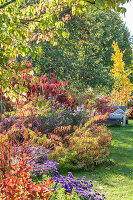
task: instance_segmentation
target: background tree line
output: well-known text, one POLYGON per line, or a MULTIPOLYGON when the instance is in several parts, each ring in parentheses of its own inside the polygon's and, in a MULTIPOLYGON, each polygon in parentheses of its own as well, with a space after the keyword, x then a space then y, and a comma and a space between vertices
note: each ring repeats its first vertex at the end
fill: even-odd
POLYGON ((65 27, 66 31, 63 36, 62 29, 58 29, 57 36, 59 36, 57 43, 53 45, 48 41, 41 41, 38 45, 36 39, 31 41, 31 47, 36 49, 36 45, 41 47, 42 52, 33 59, 32 65, 35 71, 38 75, 45 74, 55 73, 55 74, 59 80, 69 80, 70 84, 70 87, 75 87, 80 90, 82 90, 89 85, 94 88, 98 85, 105 86, 110 90, 114 82, 110 74, 111 66, 114 64, 111 60, 111 56, 113 52, 112 43, 114 41, 118 42, 119 47, 123 52, 125 49, 124 56, 124 61, 126 65, 126 69, 129 69, 131 66, 132 54, 132 50, 131 46, 132 42, 129 31, 120 17, 119 14, 113 11, 104 11, 91 7, 88 13, 85 12, 80 15, 76 16, 72 16, 72 12, 71 8, 67 7, 60 13, 60 18, 65 21, 65 27))

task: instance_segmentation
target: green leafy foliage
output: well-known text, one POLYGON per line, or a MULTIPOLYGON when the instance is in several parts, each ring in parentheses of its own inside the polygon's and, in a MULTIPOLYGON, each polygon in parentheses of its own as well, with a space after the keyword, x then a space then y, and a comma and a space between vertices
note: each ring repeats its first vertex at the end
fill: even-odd
POLYGON ((90 5, 99 3, 98 7, 99 6, 105 8, 113 8, 118 10, 120 3, 124 4, 127 0, 111 1, 89 1, 91 2, 78 0, 79 1, 65 1, 67 0, 59 1, 53 0, 49 2, 48 0, 44 2, 40 0, 41 1, 25 0, 12 0, 8 2, 4 0, 2 0, 0 4, 0 47, 1 51, 0 56, 0 80, 7 80, 4 82, 2 82, 2 90, 6 90, 9 86, 10 81, 14 78, 14 73, 18 73, 15 75, 18 76, 19 72, 18 65, 13 65, 12 67, 8 65, 8 61, 17 58, 21 55, 23 57, 30 57, 34 58, 36 54, 41 55, 41 48, 37 46, 32 50, 29 44, 35 37, 38 45, 41 39, 44 43, 46 41, 50 41, 55 46, 58 42, 57 35, 61 36, 63 32, 63 36, 66 40, 70 35, 65 26, 66 20, 67 22, 70 16, 65 16, 65 20, 60 18, 60 13, 69 6, 72 10, 73 15, 77 15, 81 14, 85 9, 88 13, 89 8, 90 10, 90 5))
POLYGON ((63 200, 61 199, 65 200, 69 200, 68 199, 72 200, 77 199, 75 200, 80 200, 80 199, 79 195, 74 192, 70 194, 66 194, 65 189, 66 188, 62 188, 59 184, 58 187, 57 186, 56 191, 51 194, 50 200, 63 200))
MULTIPOLYGON (((88 13, 84 12, 78 16, 73 16, 71 8, 67 7, 60 14, 60 19, 62 19, 65 23, 64 27, 69 34, 69 38, 64 38, 60 35, 57 43, 54 47, 50 42, 41 42, 38 44, 43 50, 43 52, 33 60, 32 66, 37 74, 40 75, 43 73, 49 74, 54 72, 59 80, 69 80, 71 89, 76 88, 82 91, 88 85, 92 86, 93 88, 99 85, 104 86, 105 84, 107 88, 111 89, 113 83, 113 79, 110 73, 112 63, 111 59, 111 55, 113 51, 112 44, 113 40, 119 41, 120 47, 124 50, 125 48, 124 58, 127 69, 131 64, 131 57, 132 53, 131 46, 131 42, 129 41, 130 35, 127 29, 117 13, 110 11, 111 12, 104 11, 104 12, 95 8, 91 7, 88 13)), ((31 49, 36 45, 35 41, 31 43, 31 49)))

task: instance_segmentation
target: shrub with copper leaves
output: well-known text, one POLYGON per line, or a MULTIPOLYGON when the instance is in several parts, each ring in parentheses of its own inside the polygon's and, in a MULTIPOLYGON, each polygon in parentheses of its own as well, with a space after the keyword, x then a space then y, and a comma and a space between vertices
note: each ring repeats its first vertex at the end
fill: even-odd
POLYGON ((77 152, 77 159, 79 160, 87 167, 88 164, 98 164, 100 163, 109 155, 111 142, 112 138, 112 135, 110 131, 108 131, 106 126, 102 125, 93 124, 93 121, 88 121, 84 126, 77 129, 73 135, 71 142, 72 150, 77 152))
POLYGON ((27 149, 27 145, 31 144, 31 142, 27 143, 24 141, 20 146, 20 143, 16 141, 15 137, 9 137, 7 133, 5 135, 1 134, 0 137, 0 177, 4 177, 7 172, 8 174, 11 169, 11 165, 14 163, 18 163, 23 157, 23 152, 24 154, 26 147, 27 149), (16 155, 16 148, 18 148, 20 149, 17 153, 16 155))
POLYGON ((71 134, 74 130, 71 125, 68 126, 62 126, 58 127, 53 130, 53 133, 49 134, 48 133, 48 138, 45 142, 45 144, 44 142, 45 147, 49 149, 49 148, 54 149, 58 146, 64 146, 62 145, 69 146, 70 142, 70 140, 71 134))
MULTIPOLYGON (((96 117, 92 119, 84 124, 84 126, 80 126, 74 133, 70 138, 69 142, 70 142, 69 146, 67 148, 59 147, 59 146, 52 152, 50 156, 56 161, 59 163, 59 168, 64 167, 68 169, 71 169, 88 168, 91 166, 99 164, 103 162, 109 154, 110 152, 110 148, 112 137, 112 135, 110 131, 108 131, 106 126, 104 125, 99 125, 95 123, 92 122, 96 121, 96 117)), ((98 118, 97 116, 97 120, 99 120, 98 118)))
POLYGON ((130 107, 130 108, 127 114, 127 118, 129 119, 133 119, 133 107, 130 107))
POLYGON ((68 147, 70 144, 70 139, 73 133, 78 127, 79 126, 73 125, 75 126, 68 125, 70 126, 60 126, 54 129, 52 133, 48 134, 48 136, 44 143, 42 144, 44 144, 46 148, 54 150, 55 149, 58 147, 68 147))
POLYGON ((12 165, 12 169, 9 174, 5 174, 6 178, 0 180, 0 198, 3 199, 11 200, 12 199, 16 200, 21 199, 25 200, 30 199, 38 199, 36 198, 43 199, 49 199, 51 194, 51 192, 53 192, 54 191, 49 189, 49 188, 52 182, 51 178, 47 181, 45 181, 45 184, 39 185, 35 185, 30 177, 30 171, 31 169, 30 164, 28 167, 27 165, 24 159, 23 159, 16 165, 12 165))

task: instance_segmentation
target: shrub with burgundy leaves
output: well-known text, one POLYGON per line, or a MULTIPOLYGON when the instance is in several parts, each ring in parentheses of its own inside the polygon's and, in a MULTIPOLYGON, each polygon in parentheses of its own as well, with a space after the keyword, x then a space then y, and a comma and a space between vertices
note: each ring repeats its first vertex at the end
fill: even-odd
MULTIPOLYGON (((23 84, 24 88, 26 86, 28 89, 27 93, 26 91, 26 96, 27 100, 31 101, 33 97, 36 97, 36 100, 38 100, 38 102, 41 97, 44 100, 48 100, 49 97, 54 98, 55 98, 56 101, 64 105, 69 106, 72 108, 76 105, 77 105, 76 101, 73 99, 68 97, 67 92, 68 94, 68 90, 64 89, 62 89, 62 86, 67 85, 65 86, 69 85, 69 84, 68 80, 66 83, 65 81, 59 82, 56 78, 55 74, 51 73, 51 75, 50 73, 51 79, 48 79, 47 75, 44 75, 38 78, 33 74, 33 75, 28 74, 24 71, 23 71, 21 79, 22 79, 24 83, 23 84)), ((41 103, 39 107, 41 107, 42 104, 41 103)))

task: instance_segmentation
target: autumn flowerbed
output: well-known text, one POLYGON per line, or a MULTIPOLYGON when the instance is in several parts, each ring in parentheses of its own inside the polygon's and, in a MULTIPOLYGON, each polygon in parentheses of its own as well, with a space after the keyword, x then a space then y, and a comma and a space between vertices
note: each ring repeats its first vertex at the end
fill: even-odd
MULTIPOLYGON (((75 178, 71 172, 68 173, 68 177, 62 176, 59 173, 56 167, 57 163, 47 160, 47 153, 46 149, 42 148, 31 148, 31 149, 24 146, 17 148, 17 159, 18 161, 16 165, 10 165, 10 170, 5 172, 1 178, 0 183, 0 198, 9 200, 12 199, 50 199, 60 199, 62 195, 66 200, 69 195, 70 199, 76 198, 77 199, 94 199, 101 200, 106 198, 104 194, 100 194, 96 191, 92 189, 93 187, 92 181, 85 181, 85 176, 81 179, 75 178), (42 179, 42 184, 35 184, 32 179, 35 175, 40 175, 41 172, 44 175, 45 179, 42 179), (62 193, 58 192, 61 188, 62 193), (39 149, 39 154, 38 152, 39 149)), ((3 145, 3 155, 5 150, 3 145)))
MULTIPOLYGON (((48 80, 48 76, 43 76, 37 79, 33 76, 27 74, 23 71, 22 78, 24 81, 24 85, 27 84, 26 97, 25 101, 18 99, 15 109, 10 112, 4 113, 1 118, 0 129, 0 174, 1 172, 0 191, 0 199, 52 199, 50 200, 59 199, 84 199, 100 200, 105 199, 105 195, 93 190, 93 183, 90 181, 86 181, 84 176, 82 179, 75 178, 71 172, 69 172, 67 177, 60 175, 58 169, 62 168, 67 170, 86 169, 95 165, 102 163, 110 153, 110 145, 112 138, 111 132, 107 130, 107 127, 98 123, 108 114, 106 113, 102 114, 104 105, 106 105, 109 100, 105 98, 100 99, 92 96, 92 95, 84 99, 82 103, 82 109, 77 108, 78 102, 76 98, 68 97, 68 90, 64 89, 69 85, 69 82, 61 82, 57 81, 55 75, 51 74, 51 80, 48 80), (61 86, 65 86, 62 91, 61 86), (41 181, 37 183, 36 180, 41 181)), ((14 86, 18 83, 15 80, 14 86)))

